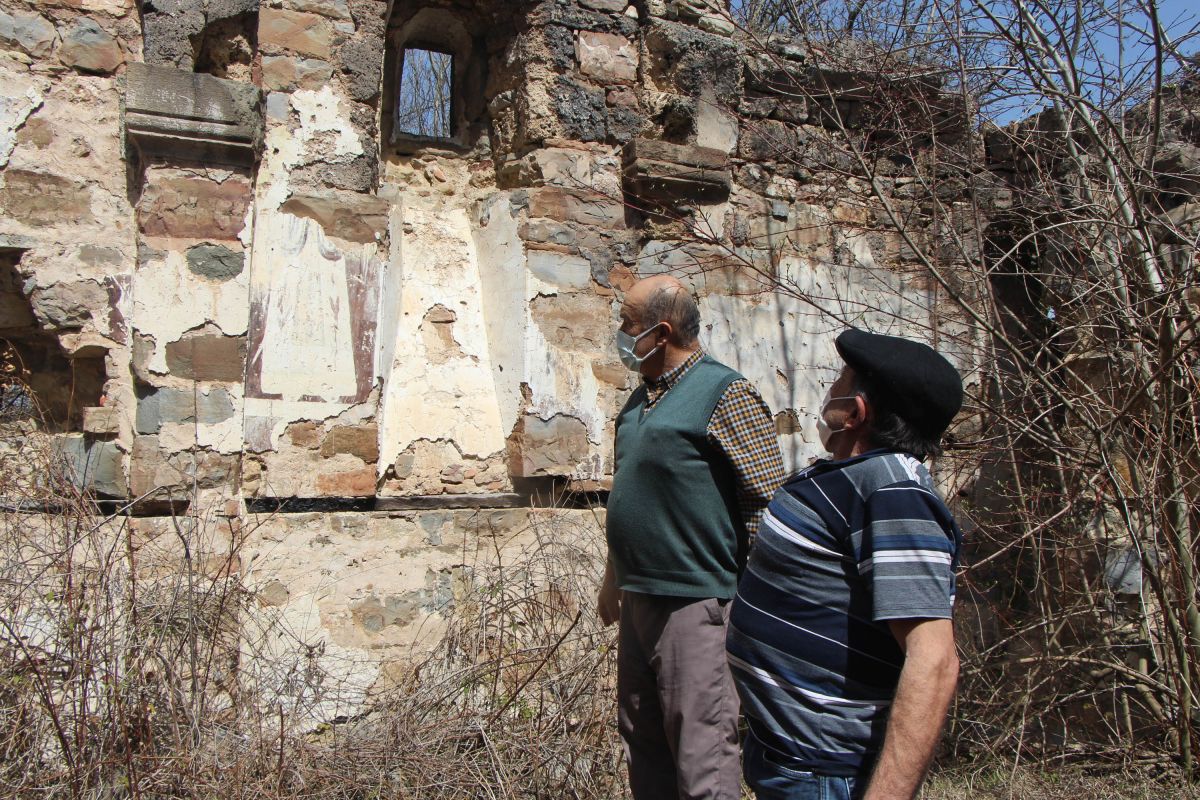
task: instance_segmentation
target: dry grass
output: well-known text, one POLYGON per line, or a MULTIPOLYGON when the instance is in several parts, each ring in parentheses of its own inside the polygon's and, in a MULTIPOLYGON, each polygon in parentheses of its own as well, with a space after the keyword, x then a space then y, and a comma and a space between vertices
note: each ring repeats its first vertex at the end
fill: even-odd
POLYGON ((921 795, 921 800, 1062 800, 1194 800, 1200 797, 1200 789, 1183 782, 1177 770, 1165 771, 1135 768, 1127 771, 1096 773, 1081 765, 1061 765, 1053 770, 993 763, 972 769, 948 769, 931 776, 921 795))

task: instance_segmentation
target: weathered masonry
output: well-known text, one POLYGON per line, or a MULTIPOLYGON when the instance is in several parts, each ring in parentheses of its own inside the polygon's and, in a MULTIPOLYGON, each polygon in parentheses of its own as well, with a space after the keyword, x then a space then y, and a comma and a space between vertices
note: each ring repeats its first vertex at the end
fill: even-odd
POLYGON ((539 514, 592 514, 535 508, 563 489, 602 493, 611 474, 612 419, 633 382, 612 349, 619 291, 636 276, 671 270, 685 277, 701 301, 706 347, 755 381, 776 414, 783 448, 792 464, 817 453, 808 415, 835 358, 830 333, 840 326, 793 297, 764 293, 763 275, 782 276, 849 320, 902 332, 901 319, 932 325, 939 300, 930 285, 909 279, 911 259, 899 236, 880 229, 874 208, 846 200, 847 165, 837 163, 829 114, 853 115, 862 105, 850 76, 823 71, 812 55, 783 44, 756 55, 740 44, 720 4, 701 0, 87 0, 0 0, 0 334, 17 352, 46 417, 38 435, 52 436, 80 482, 133 511, 150 538, 161 514, 185 509, 254 525, 243 568, 264 599, 333 653, 384 649, 405 641, 450 588, 466 530, 518 530, 539 514), (790 90, 798 79, 834 86, 832 108, 811 107, 790 90), (338 514, 256 516, 282 508, 337 508, 338 514))

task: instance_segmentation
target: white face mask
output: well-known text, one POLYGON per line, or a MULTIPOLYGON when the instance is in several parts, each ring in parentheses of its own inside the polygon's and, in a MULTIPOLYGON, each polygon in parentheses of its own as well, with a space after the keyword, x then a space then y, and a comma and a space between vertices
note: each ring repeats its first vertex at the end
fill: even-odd
POLYGON ((638 357, 634 352, 636 343, 656 329, 660 325, 655 325, 635 337, 619 329, 616 334, 616 345, 621 362, 628 369, 632 371, 640 371, 641 364, 659 350, 657 346, 651 350, 644 356, 638 357))
POLYGON ((839 396, 835 397, 831 396, 832 386, 827 390, 822 402, 817 417, 817 428, 820 441, 823 448, 828 452, 832 452, 830 446, 830 442, 834 434, 841 432, 843 428, 833 429, 826 421, 824 415, 827 408, 832 402, 839 400, 853 400, 857 396, 839 396))

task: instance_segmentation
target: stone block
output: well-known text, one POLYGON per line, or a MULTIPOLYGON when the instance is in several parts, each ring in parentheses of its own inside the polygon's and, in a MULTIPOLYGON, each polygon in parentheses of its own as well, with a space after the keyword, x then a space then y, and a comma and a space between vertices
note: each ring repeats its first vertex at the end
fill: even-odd
POLYGON ((88 185, 79 180, 52 174, 13 168, 4 171, 5 184, 0 189, 0 211, 5 216, 30 226, 36 227, 91 223, 95 220, 91 207, 91 193, 88 185))
POLYGON ((618 105, 609 109, 607 124, 608 136, 610 140, 620 144, 631 140, 641 132, 645 121, 643 117, 635 107, 624 105, 618 105))
POLYGON ((612 34, 589 31, 580 31, 577 42, 577 55, 582 73, 603 83, 633 83, 637 78, 638 55, 636 46, 627 38, 612 34))
POLYGON ((738 155, 744 159, 754 161, 767 161, 794 159, 799 157, 800 136, 793 127, 777 120, 760 120, 743 125, 738 146, 738 155))
POLYGON ((628 4, 627 0, 580 0, 581 5, 591 10, 615 13, 623 12, 628 4))
POLYGON ((48 58, 52 52, 57 35, 54 25, 41 16, 17 11, 11 14, 0 10, 0 45, 9 48, 18 48, 34 58, 43 59, 48 58))
POLYGON ((324 17, 311 13, 265 7, 260 9, 259 24, 259 44, 266 51, 274 52, 289 51, 327 61, 332 57, 333 26, 324 17))
POLYGON ((130 65, 126 73, 124 128, 128 140, 145 153, 167 158, 237 164, 253 164, 261 142, 263 125, 260 90, 253 85, 169 67, 135 63, 130 65))
POLYGON ((194 487, 204 489, 222 488, 232 490, 240 479, 241 458, 238 454, 224 455, 205 449, 190 450, 176 453, 168 453, 161 448, 158 437, 152 435, 135 437, 130 458, 129 483, 133 496, 141 496, 154 492, 153 500, 182 499, 188 497, 194 487))
POLYGON ((728 38, 703 31, 690 25, 656 19, 646 30, 645 39, 650 61, 645 68, 651 72, 662 89, 687 97, 700 97, 709 92, 717 98, 730 99, 740 96, 742 88, 742 60, 737 46, 728 38))
POLYGON ((290 0, 289 5, 296 11, 312 13, 339 20, 352 20, 351 10, 346 0, 290 0))
POLYGON ((186 254, 186 260, 189 270, 196 275, 221 282, 229 280, 240 274, 244 268, 245 256, 244 252, 232 250, 224 246, 205 243, 189 248, 186 254))
POLYGON ((362 243, 374 243, 382 239, 387 232, 390 204, 385 200, 373 195, 366 195, 354 192, 335 192, 319 195, 297 194, 288 199, 279 210, 299 217, 312 219, 319 223, 327 236, 362 243))
POLYGON ((365 425, 337 426, 332 428, 321 443, 320 451, 323 458, 329 458, 343 453, 355 456, 370 464, 377 462, 379 457, 378 428, 375 424, 363 424, 365 425))
POLYGON ((221 182, 200 177, 184 177, 180 176, 149 181, 138 205, 139 227, 144 235, 225 240, 235 239, 244 227, 246 214, 252 195, 251 185, 248 180, 239 176, 232 176, 221 182))
POLYGON ((534 218, 543 217, 563 222, 570 222, 612 229, 624 228, 624 205, 619 201, 598 193, 568 190, 555 187, 543 187, 529 191, 529 217, 534 218))
POLYGON ((545 250, 530 250, 527 254, 527 263, 529 271, 541 281, 565 290, 580 290, 591 286, 591 264, 587 259, 581 256, 545 250))
POLYGON ((245 376, 246 336, 227 336, 219 334, 185 334, 184 338, 167 344, 165 353, 168 368, 172 376, 191 380, 208 381, 241 382, 245 376))
POLYGON ((287 435, 294 446, 307 449, 315 449, 321 444, 321 429, 316 423, 309 421, 290 424, 287 428, 287 435))
POLYGON ((603 141, 607 133, 607 111, 604 91, 590 88, 560 75, 555 88, 554 101, 554 109, 565 136, 581 141, 603 141))
POLYGON ((59 52, 59 58, 64 64, 86 72, 106 74, 113 71, 124 62, 124 56, 115 38, 109 34, 92 19, 82 16, 64 33, 59 52))
POLYGON ((680 145, 644 139, 634 139, 624 147, 624 186, 628 193, 642 200, 674 200, 691 199, 710 202, 721 200, 728 196, 732 182, 731 175, 726 167, 727 157, 723 151, 710 148, 680 145))
POLYGON ((338 50, 337 59, 343 72, 346 76, 345 83, 352 99, 361 102, 369 102, 377 97, 381 88, 381 74, 384 47, 382 38, 369 35, 358 35, 347 40, 338 50))
POLYGON ((119 433, 119 415, 116 408, 112 406, 96 406, 82 408, 82 429, 84 433, 94 436, 111 436, 119 433))
POLYGON ((508 442, 509 470, 514 477, 571 475, 588 456, 589 448, 586 426, 577 418, 562 414, 557 414, 546 420, 534 415, 527 414, 519 420, 508 442))
POLYGON ((375 492, 377 476, 374 466, 368 466, 354 470, 321 474, 317 478, 317 491, 320 496, 335 497, 352 497, 373 496, 375 492))
POLYGON ((128 494, 123 455, 115 442, 93 440, 78 434, 64 434, 56 437, 53 443, 53 450, 65 472, 76 486, 110 497, 124 497, 128 494))
POLYGON ((218 387, 210 389, 207 393, 198 390, 169 388, 154 388, 139 393, 135 422, 136 432, 143 435, 157 434, 163 424, 174 423, 217 424, 232 417, 234 413, 233 402, 227 390, 218 387))
MULTIPOLYGON (((552 348, 585 354, 592 358, 608 357, 611 352, 615 361, 615 353, 612 349, 613 340, 612 301, 592 292, 584 291, 550 295, 540 294, 530 302, 530 316, 552 348)), ((623 387, 630 372, 617 362, 616 384, 623 387)), ((600 374, 605 372, 601 365, 600 374)))
POLYGON ((292 91, 296 89, 316 90, 328 83, 333 76, 333 67, 330 63, 316 59, 300 58, 289 56, 263 56, 262 63, 263 87, 268 90, 277 90, 292 91))
POLYGON ((536 243, 549 244, 566 247, 576 246, 578 238, 576 229, 570 225, 547 219, 532 219, 520 226, 518 233, 523 240, 536 243))
POLYGON ((100 284, 94 281, 76 281, 59 283, 35 289, 31 295, 31 302, 35 317, 42 326, 48 329, 78 328, 96 320, 106 329, 110 309, 108 291, 100 284))

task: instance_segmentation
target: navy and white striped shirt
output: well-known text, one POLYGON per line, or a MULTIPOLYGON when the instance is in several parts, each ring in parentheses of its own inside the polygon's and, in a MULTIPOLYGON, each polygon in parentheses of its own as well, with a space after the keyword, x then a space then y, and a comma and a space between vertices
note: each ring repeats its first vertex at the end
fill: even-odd
POLYGON ((879 450, 841 461, 821 461, 792 477, 774 496, 764 516, 732 606, 727 643, 728 658, 751 732, 764 746, 797 767, 825 774, 866 777, 878 753, 904 657, 886 622, 891 619, 951 618, 955 588, 954 571, 962 536, 948 508, 934 490, 929 472, 918 460, 905 453, 879 450))

